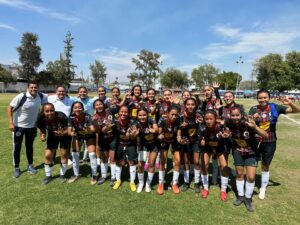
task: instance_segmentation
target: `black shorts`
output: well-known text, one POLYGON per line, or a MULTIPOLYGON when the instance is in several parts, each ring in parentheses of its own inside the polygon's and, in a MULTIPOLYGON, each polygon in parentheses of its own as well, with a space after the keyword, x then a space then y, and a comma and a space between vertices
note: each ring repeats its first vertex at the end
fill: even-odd
MULTIPOLYGON (((227 155, 228 154, 227 150, 228 151, 228 149, 226 149, 224 145, 220 145, 216 147, 215 147, 215 153, 218 155, 219 154, 223 154, 227 155)), ((213 150, 214 150, 211 146, 207 145, 205 145, 203 149, 203 152, 212 153, 214 152, 213 150)))
POLYGON ((233 150, 234 165, 237 166, 246 166, 257 167, 258 163, 258 155, 254 154, 250 155, 243 155, 237 150, 233 150))
POLYGON ((154 151, 155 152, 159 152, 157 145, 157 143, 152 143, 154 144, 149 144, 147 145, 145 144, 141 146, 140 151, 145 151, 150 152, 154 151))
POLYGON ((159 152, 160 151, 165 151, 169 150, 169 145, 171 144, 173 152, 174 151, 180 151, 182 150, 181 145, 177 142, 179 141, 175 140, 171 143, 168 143, 164 141, 163 142, 159 142, 158 145, 159 152))
POLYGON ((137 161, 138 154, 137 153, 136 145, 128 145, 130 146, 121 145, 119 144, 116 149, 116 154, 115 156, 117 161, 123 160, 126 155, 128 159, 128 161, 137 161))
POLYGON ((259 151, 261 155, 261 159, 263 164, 270 165, 274 156, 276 149, 276 141, 272 142, 262 142, 259 147, 259 151))
POLYGON ((111 139, 113 140, 103 140, 105 139, 99 140, 98 146, 99 145, 101 153, 102 152, 103 152, 111 150, 115 151, 116 149, 116 138, 111 139))
POLYGON ((85 140, 87 145, 87 146, 92 145, 96 145, 96 136, 94 135, 90 135, 92 136, 86 136, 84 137, 78 136, 74 138, 77 139, 79 142, 84 143, 85 140))
POLYGON ((61 149, 62 148, 69 150, 71 142, 71 137, 69 136, 60 136, 62 137, 51 135, 53 134, 49 134, 47 138, 47 142, 46 143, 47 149, 57 149, 59 145, 61 149))
POLYGON ((181 148, 183 152, 188 153, 196 152, 197 154, 197 152, 200 153, 202 149, 199 145, 198 142, 193 142, 195 143, 190 143, 183 145, 181 145, 181 148))

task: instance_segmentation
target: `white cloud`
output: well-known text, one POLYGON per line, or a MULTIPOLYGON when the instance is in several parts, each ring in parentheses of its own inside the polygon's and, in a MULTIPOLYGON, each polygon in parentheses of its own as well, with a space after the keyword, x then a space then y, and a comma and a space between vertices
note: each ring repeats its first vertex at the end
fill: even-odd
POLYGON ((218 25, 213 27, 217 34, 224 36, 228 38, 224 42, 216 43, 212 43, 207 47, 201 50, 201 54, 197 54, 200 58, 207 59, 213 61, 219 60, 220 58, 225 57, 231 55, 261 55, 266 54, 272 52, 285 53, 291 49, 293 41, 300 37, 300 32, 290 29, 290 31, 283 31, 271 29, 267 29, 259 31, 245 32, 238 28, 227 27, 218 25))
POLYGON ((0 23, 0 28, 7 29, 12 31, 17 32, 17 29, 14 27, 6 24, 0 23))
POLYGON ((0 5, 4 5, 15 8, 34 12, 51 17, 57 19, 70 22, 76 23, 80 22, 80 19, 77 17, 54 11, 54 10, 39 6, 29 1, 21 0, 0 0, 0 5))

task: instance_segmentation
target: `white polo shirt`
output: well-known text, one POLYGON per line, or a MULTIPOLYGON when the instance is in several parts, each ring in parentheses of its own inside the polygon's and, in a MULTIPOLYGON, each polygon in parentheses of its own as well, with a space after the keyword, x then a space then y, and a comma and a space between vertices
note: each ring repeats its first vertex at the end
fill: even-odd
POLYGON ((69 117, 71 109, 72 103, 73 105, 73 100, 72 100, 68 97, 66 97, 62 100, 57 97, 57 95, 50 95, 52 96, 48 96, 48 102, 53 104, 55 108, 55 111, 58 111, 63 113, 68 117, 69 117))
MULTIPOLYGON (((18 127, 27 128, 32 128, 36 126, 36 122, 39 111, 41 104, 47 103, 47 99, 48 95, 47 94, 43 94, 43 99, 42 101, 38 93, 35 99, 27 90, 26 95, 27 99, 26 100, 23 105, 23 106, 19 107, 13 114, 13 120, 14 126, 18 127)), ((18 107, 24 95, 24 93, 20 93, 10 102, 10 106, 14 108, 18 107)))

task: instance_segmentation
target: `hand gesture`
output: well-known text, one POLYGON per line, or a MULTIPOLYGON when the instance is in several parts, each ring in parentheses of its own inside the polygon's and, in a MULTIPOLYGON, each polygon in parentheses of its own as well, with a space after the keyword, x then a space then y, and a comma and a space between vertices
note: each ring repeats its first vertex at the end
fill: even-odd
POLYGON ((213 82, 212 86, 214 89, 218 89, 220 86, 221 85, 217 82, 213 82))
POLYGON ((285 105, 290 105, 291 101, 287 98, 284 96, 281 100, 281 102, 285 105))
POLYGON ((221 99, 216 99, 215 107, 218 111, 222 106, 220 100, 221 99))
POLYGON ((254 128, 256 127, 256 125, 255 121, 252 116, 248 116, 248 121, 246 121, 246 123, 249 127, 254 128))
POLYGON ((179 104, 179 99, 177 95, 172 95, 170 99, 172 103, 177 104, 179 104))
POLYGON ((161 134, 159 134, 158 138, 161 142, 164 138, 164 134, 162 132, 161 134))

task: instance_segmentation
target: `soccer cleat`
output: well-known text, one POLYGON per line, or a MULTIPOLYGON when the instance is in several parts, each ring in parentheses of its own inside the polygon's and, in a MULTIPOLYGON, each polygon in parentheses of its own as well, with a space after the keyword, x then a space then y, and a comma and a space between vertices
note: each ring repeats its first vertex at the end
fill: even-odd
POLYGON ((265 196, 266 188, 260 188, 260 191, 258 196, 260 200, 266 199, 265 198, 265 196))
POLYGON ((43 179, 42 184, 45 185, 46 185, 53 179, 52 176, 47 176, 43 179))
POLYGON ((177 184, 173 184, 172 187, 173 193, 175 194, 179 194, 180 192, 180 191, 177 184))
POLYGON ((220 197, 223 202, 227 201, 227 193, 223 191, 220 192, 220 197))
POLYGON ((252 199, 250 198, 246 198, 245 196, 244 201, 244 203, 246 207, 249 212, 254 212, 254 209, 252 205, 252 199))
POLYGON ((32 165, 28 165, 28 167, 27 172, 31 174, 36 174, 37 172, 37 171, 32 165))
POLYGON ((120 187, 121 183, 121 180, 116 180, 116 182, 114 184, 113 189, 116 190, 120 187))
POLYGON ((163 184, 159 184, 157 189, 157 193, 160 195, 164 194, 164 185, 163 184))
POLYGON ((147 193, 151 192, 152 190, 151 185, 150 185, 146 183, 145 190, 147 193))
POLYGON ((68 181, 68 183, 73 183, 79 179, 80 177, 80 175, 76 176, 75 175, 71 177, 68 181))
POLYGON ((107 178, 102 177, 98 179, 97 184, 100 185, 104 183, 106 179, 107 178))
POLYGON ((59 178, 61 183, 65 183, 67 180, 64 175, 60 175, 60 177, 59 178))
POLYGON ((90 183, 92 185, 98 184, 97 183, 97 177, 96 176, 92 176, 90 183))
POLYGON ((112 179, 111 180, 109 186, 112 187, 113 187, 116 181, 116 179, 114 178, 112 179))
POLYGON ((238 196, 234 202, 233 204, 236 206, 237 206, 241 205, 244 201, 244 196, 238 196))
POLYGON ((138 184, 137 193, 141 193, 143 189, 144 184, 142 183, 140 183, 138 184))
POLYGON ((200 193, 200 183, 195 183, 194 186, 195 193, 200 193))
POLYGON ((134 182, 130 182, 130 184, 129 185, 132 192, 136 192, 137 189, 135 183, 134 182))
POLYGON ((184 183, 181 187, 181 191, 184 192, 186 192, 189 188, 189 184, 188 183, 184 183))
POLYGON ((203 189, 201 193, 202 197, 203 199, 204 197, 204 199, 208 197, 209 193, 209 190, 205 189, 203 189))
POLYGON ((20 177, 20 168, 15 168, 14 171, 14 178, 16 178, 20 177))

